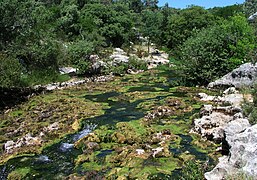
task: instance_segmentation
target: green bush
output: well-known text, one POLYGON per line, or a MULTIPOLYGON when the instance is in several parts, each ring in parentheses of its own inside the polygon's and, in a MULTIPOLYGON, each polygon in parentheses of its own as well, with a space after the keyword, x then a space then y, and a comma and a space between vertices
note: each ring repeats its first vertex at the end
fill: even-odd
POLYGON ((140 70, 147 70, 147 62, 142 60, 137 59, 139 58, 134 57, 130 57, 129 60, 128 65, 129 63, 128 67, 131 69, 140 70))
POLYGON ((241 64, 245 62, 249 61, 248 56, 249 52, 255 47, 255 40, 254 31, 248 23, 246 18, 242 16, 239 15, 232 17, 228 20, 223 21, 220 25, 216 25, 205 29, 200 31, 194 36, 188 39, 183 45, 181 52, 181 64, 179 69, 181 76, 181 80, 184 84, 189 85, 205 85, 214 80, 224 75, 241 64))
POLYGON ((111 65, 105 68, 104 73, 108 74, 111 73, 115 74, 116 75, 124 75, 129 68, 128 65, 128 63, 120 63, 119 65, 115 66, 111 65))
POLYGON ((34 70, 29 72, 25 74, 22 74, 21 78, 21 82, 23 86, 30 86, 37 85, 41 84, 42 85, 54 82, 63 82, 69 80, 70 78, 69 76, 64 74, 64 75, 59 74, 55 69, 53 69, 49 68, 49 69, 38 70, 34 70))
POLYGON ((81 74, 85 74, 90 72, 91 67, 91 63, 89 60, 89 55, 94 51, 93 44, 90 42, 82 40, 78 40, 80 41, 77 41, 68 46, 68 60, 70 63, 78 68, 78 73, 81 74))
POLYGON ((20 86, 21 84, 20 79, 22 72, 22 67, 17 59, 11 57, 6 55, 7 54, 0 53, 0 85, 1 87, 5 87, 20 86))
POLYGON ((147 62, 140 60, 135 57, 130 57, 128 62, 127 63, 123 62, 116 65, 115 66, 111 64, 105 68, 103 72, 106 74, 112 73, 117 75, 121 75, 126 74, 128 69, 137 70, 147 70, 147 62))
POLYGON ((182 170, 182 175, 181 179, 184 180, 203 180, 204 178, 204 171, 200 164, 198 162, 191 160, 187 162, 186 163, 182 170))

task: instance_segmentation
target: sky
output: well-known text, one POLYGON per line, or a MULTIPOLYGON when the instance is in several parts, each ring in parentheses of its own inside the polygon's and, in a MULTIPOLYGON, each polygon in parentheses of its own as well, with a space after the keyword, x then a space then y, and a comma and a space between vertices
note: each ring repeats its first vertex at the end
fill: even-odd
POLYGON ((207 8, 215 7, 219 7, 231 5, 236 4, 241 4, 246 1, 242 0, 159 0, 159 6, 163 6, 166 3, 170 4, 169 5, 169 7, 181 8, 185 8, 189 5, 196 5, 201 6, 207 8))

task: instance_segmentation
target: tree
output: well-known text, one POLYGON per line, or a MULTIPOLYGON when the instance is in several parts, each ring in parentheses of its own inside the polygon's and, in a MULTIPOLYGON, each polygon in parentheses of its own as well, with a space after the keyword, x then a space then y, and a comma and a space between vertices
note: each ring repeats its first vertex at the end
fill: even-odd
POLYGON ((213 26, 207 28, 202 30, 194 36, 190 37, 183 45, 181 50, 182 54, 180 59, 182 64, 180 67, 180 72, 182 76, 182 82, 188 85, 205 85, 219 77, 229 72, 241 64, 250 60, 246 58, 248 58, 248 53, 256 46, 254 32, 251 26, 247 23, 247 19, 243 16, 239 15, 232 17, 228 20, 223 21, 222 24, 213 26))
POLYGON ((0 53, 0 87, 10 87, 17 86, 21 85, 20 78, 22 70, 22 68, 18 60, 5 54, 0 53))
POLYGON ((121 4, 114 4, 109 6, 105 6, 101 4, 92 4, 85 6, 82 10, 83 16, 92 18, 93 21, 96 26, 97 32, 106 39, 106 41, 107 45, 111 45, 115 47, 120 47, 126 42, 128 42, 132 27, 133 27, 133 23, 131 19, 131 13, 129 10, 128 6, 125 6, 121 4))
POLYGON ((193 34, 194 30, 199 30, 210 25, 214 24, 215 20, 214 16, 209 12, 203 8, 198 6, 191 6, 190 8, 184 9, 180 11, 176 14, 170 16, 169 19, 167 30, 168 30, 167 34, 168 38, 167 46, 172 49, 176 49, 179 46, 184 42, 193 34))
POLYGON ((148 37, 148 54, 149 52, 149 48, 150 42, 154 42, 158 41, 161 35, 161 28, 163 16, 161 12, 157 11, 154 11, 147 9, 142 12, 142 17, 143 25, 141 28, 142 34, 147 37, 148 37))
POLYGON ((158 5, 159 1, 157 0, 144 0, 143 3, 145 7, 153 10, 156 9, 158 9, 158 5))
POLYGON ((257 0, 246 0, 244 4, 244 10, 247 16, 249 16, 257 12, 257 0))
POLYGON ((215 15, 216 16, 218 16, 226 19, 239 13, 242 13, 243 12, 243 8, 242 4, 237 4, 233 5, 224 7, 215 7, 211 9, 210 8, 211 13, 215 15))
POLYGON ((6 0, 4 1, 0 1, 0 50, 2 50, 6 47, 12 44, 15 39, 19 36, 24 36, 28 35, 31 31, 31 29, 35 24, 34 19, 35 18, 30 15, 37 4, 35 1, 31 0, 6 0))
POLYGON ((129 6, 129 8, 135 12, 136 13, 141 13, 141 12, 143 9, 143 4, 141 0, 131 0, 129 6))

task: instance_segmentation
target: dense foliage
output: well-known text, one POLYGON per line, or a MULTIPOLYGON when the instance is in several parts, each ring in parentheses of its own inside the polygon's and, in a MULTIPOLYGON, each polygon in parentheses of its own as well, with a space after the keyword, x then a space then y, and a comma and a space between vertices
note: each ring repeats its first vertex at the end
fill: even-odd
POLYGON ((232 17, 228 20, 223 21, 221 24, 217 24, 198 32, 184 43, 181 52, 181 69, 182 80, 185 84, 194 85, 196 84, 201 85, 205 85, 217 78, 227 73, 235 68, 241 64, 249 61, 248 56, 247 58, 249 52, 254 49, 255 45, 255 40, 254 31, 252 27, 248 25, 248 23, 245 17, 238 15, 232 17))
MULTIPOLYGON (((23 78, 30 79, 34 77, 50 80, 57 79, 59 66, 71 66, 79 68, 79 74, 86 74, 90 72, 91 63, 89 58, 91 54, 100 54, 106 59, 105 48, 120 47, 131 50, 131 44, 140 44, 140 37, 147 37, 148 52, 150 43, 155 43, 157 47, 167 50, 171 56, 182 64, 183 80, 191 84, 204 84, 224 74, 229 70, 246 61, 246 56, 255 46, 253 39, 253 31, 244 17, 236 14, 244 12, 248 15, 255 11, 256 2, 252 0, 247 0, 244 5, 234 5, 221 8, 206 9, 196 6, 190 6, 185 9, 170 8, 168 4, 163 7, 158 7, 158 1, 154 0, 119 0, 115 1, 107 0, 85 0, 87 1, 67 0, 6 0, 0 2, 0 53, 5 55, 5 59, 15 59, 21 68, 9 82, 2 80, 0 86, 28 85, 34 82, 22 83, 16 83, 23 78), (187 67, 187 63, 192 63, 194 68, 187 67)), ((1 60, 10 67, 15 66, 11 61, 1 60)), ((8 74, 8 68, 4 68, 1 73, 8 74)))

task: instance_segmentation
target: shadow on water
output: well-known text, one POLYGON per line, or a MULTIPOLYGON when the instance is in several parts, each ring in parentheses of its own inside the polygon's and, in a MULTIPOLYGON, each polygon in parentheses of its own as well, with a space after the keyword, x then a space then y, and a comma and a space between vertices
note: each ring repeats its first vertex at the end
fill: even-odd
MULTIPOLYGON (((107 103, 110 108, 106 109, 103 115, 98 116, 91 118, 85 119, 83 123, 84 128, 79 132, 75 134, 67 136, 59 142, 45 149, 42 153, 42 155, 38 155, 31 157, 20 157, 9 160, 6 164, 0 167, 0 179, 3 180, 7 179, 8 173, 19 168, 29 168, 31 173, 25 178, 30 179, 63 179, 73 173, 77 172, 74 168, 75 166, 74 159, 83 152, 74 148, 74 142, 85 136, 92 131, 98 126, 109 124, 109 125, 113 125, 118 122, 125 122, 142 118, 146 113, 136 107, 141 103, 147 101, 158 101, 169 96, 174 97, 186 97, 186 92, 173 92, 168 95, 158 96, 152 98, 140 99, 133 102, 129 102, 129 97, 121 93, 113 91, 94 95, 85 95, 84 98, 98 103, 107 103)), ((197 159, 206 160, 207 156, 206 154, 199 152, 191 144, 192 140, 192 136, 179 134, 182 139, 179 149, 169 149, 175 156, 179 156, 183 152, 187 151, 191 154, 195 155, 197 159)), ((130 92, 141 91, 147 91, 151 92, 164 91, 168 92, 170 87, 163 83, 153 83, 148 85, 131 87, 128 91, 130 92), (161 88, 158 91, 157 88, 161 88)), ((113 152, 110 150, 102 150, 98 155, 99 161, 104 161, 104 157, 113 152)), ((159 179, 167 179, 171 176, 160 174, 159 179)), ((179 174, 179 170, 175 170, 174 174, 179 174)))
MULTIPOLYGON (((23 168, 29 168, 32 173, 26 177, 30 179, 53 179, 53 177, 62 179, 62 178, 74 173, 74 166, 75 168, 74 159, 82 152, 74 148, 73 143, 79 139, 82 138, 89 133, 98 126, 108 124, 113 125, 118 122, 124 122, 139 119, 144 116, 144 112, 140 111, 137 107, 140 103, 150 100, 160 100, 168 96, 158 96, 153 98, 149 98, 140 100, 130 103, 126 98, 118 99, 118 101, 111 100, 110 98, 119 98, 121 94, 117 92, 108 92, 103 94, 95 95, 86 95, 84 98, 88 99, 94 102, 104 103, 108 103, 111 108, 105 110, 105 112, 103 115, 91 118, 85 120, 84 124, 84 128, 79 132, 75 134, 66 136, 62 141, 47 148, 42 152, 42 155, 24 157, 20 157, 9 160, 4 166, 0 166, 0 179, 2 180, 7 179, 8 173, 16 169, 23 168)), ((107 155, 111 151, 102 151, 99 155, 99 159, 107 155)))
POLYGON ((91 122, 100 125, 104 125, 108 124, 109 125, 113 125, 117 123, 118 122, 127 122, 132 120, 136 120, 142 118, 145 114, 146 113, 137 108, 139 104, 146 101, 157 100, 157 101, 167 97, 171 95, 161 96, 157 96, 153 98, 149 98, 138 100, 133 102, 129 102, 129 100, 125 98, 119 98, 119 96, 123 94, 115 92, 107 92, 107 93, 96 95, 86 95, 85 98, 90 100, 94 102, 103 103, 107 103, 111 107, 108 109, 106 109, 104 114, 103 115, 92 118, 86 119, 85 123, 91 122), (114 101, 109 98, 116 98, 114 97, 118 98, 118 101, 114 101))
POLYGON ((22 168, 27 168, 31 170, 29 175, 26 176, 26 179, 38 179, 42 180, 49 179, 63 179, 74 172, 75 163, 74 162, 75 158, 83 152, 75 148, 73 143, 81 138, 82 138, 92 131, 96 126, 92 124, 86 126, 83 130, 75 134, 66 136, 65 138, 58 143, 48 147, 49 148, 44 149, 41 155, 32 156, 28 156, 18 157, 10 160, 4 165, 0 167, 0 180, 6 180, 8 175, 11 171, 15 170, 22 168))
POLYGON ((195 155, 197 160, 205 161, 208 157, 209 156, 205 153, 200 152, 191 144, 193 140, 193 139, 190 135, 186 135, 180 134, 179 135, 182 139, 180 143, 180 148, 170 148, 170 151, 176 156, 178 156, 184 152, 189 152, 189 154, 195 155))

